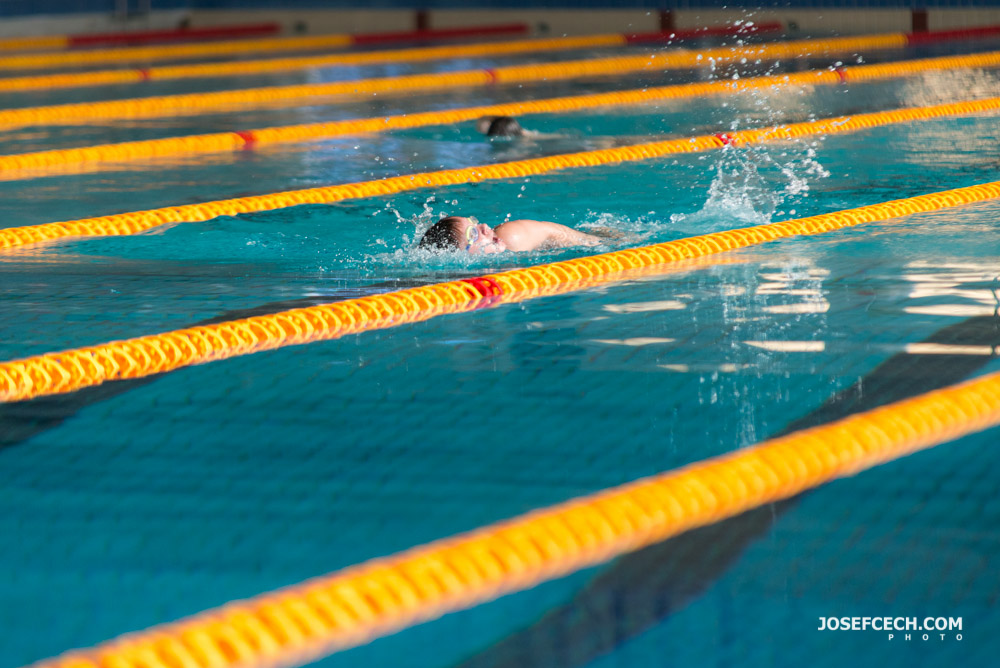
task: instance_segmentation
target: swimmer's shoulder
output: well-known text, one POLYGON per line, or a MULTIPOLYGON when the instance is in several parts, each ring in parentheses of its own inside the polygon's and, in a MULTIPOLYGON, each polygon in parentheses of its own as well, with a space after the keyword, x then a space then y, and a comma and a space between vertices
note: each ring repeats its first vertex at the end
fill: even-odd
POLYGON ((552 233, 555 224, 542 221, 527 219, 517 219, 502 223, 495 228, 495 232, 504 242, 510 250, 516 251, 533 250, 544 244, 552 233))

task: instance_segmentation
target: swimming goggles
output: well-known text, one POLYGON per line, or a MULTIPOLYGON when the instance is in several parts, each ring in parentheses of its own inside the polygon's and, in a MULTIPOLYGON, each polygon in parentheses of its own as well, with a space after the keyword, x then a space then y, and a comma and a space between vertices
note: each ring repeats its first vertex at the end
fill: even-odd
POLYGON ((465 232, 466 242, 467 242, 464 250, 468 252, 478 240, 480 236, 479 230, 477 229, 478 221, 475 217, 469 217, 469 219, 473 224, 467 227, 465 232))

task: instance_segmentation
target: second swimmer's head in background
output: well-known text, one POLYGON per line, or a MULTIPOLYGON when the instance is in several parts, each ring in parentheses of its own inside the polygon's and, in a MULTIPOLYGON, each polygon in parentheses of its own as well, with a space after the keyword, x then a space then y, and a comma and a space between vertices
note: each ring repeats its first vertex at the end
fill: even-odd
POLYGON ((451 216, 442 219, 433 225, 426 231, 419 244, 419 248, 430 250, 462 250, 474 254, 489 254, 502 252, 507 249, 505 244, 488 225, 481 223, 474 217, 451 216))
POLYGON ((515 118, 508 116, 486 116, 477 120, 477 131, 489 137, 517 137, 524 136, 525 132, 523 128, 515 118))

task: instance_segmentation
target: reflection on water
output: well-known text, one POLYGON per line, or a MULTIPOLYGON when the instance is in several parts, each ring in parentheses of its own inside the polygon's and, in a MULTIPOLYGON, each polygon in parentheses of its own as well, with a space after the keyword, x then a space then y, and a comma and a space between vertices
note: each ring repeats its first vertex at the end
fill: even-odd
POLYGON ((996 315, 1000 306, 1000 264, 962 263, 935 263, 927 261, 911 262, 906 265, 907 272, 900 278, 913 284, 908 297, 922 303, 904 306, 904 312, 915 314, 967 317, 996 315))

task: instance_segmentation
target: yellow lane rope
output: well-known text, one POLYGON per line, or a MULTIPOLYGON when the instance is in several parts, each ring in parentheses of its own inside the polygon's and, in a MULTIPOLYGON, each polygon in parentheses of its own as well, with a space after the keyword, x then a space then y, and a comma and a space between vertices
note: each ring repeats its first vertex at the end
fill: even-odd
POLYGON ((904 76, 934 69, 1000 66, 1000 52, 981 56, 951 57, 891 65, 862 66, 835 72, 826 70, 749 78, 736 81, 718 81, 519 102, 468 108, 416 113, 403 115, 268 128, 67 149, 63 149, 0 157, 0 172, 41 169, 65 172, 67 166, 136 160, 152 157, 210 153, 271 144, 311 141, 341 136, 439 124, 457 123, 487 115, 510 115, 556 113, 605 106, 633 105, 671 99, 735 93, 755 89, 772 89, 779 86, 803 86, 836 84, 845 80, 865 80, 904 76))
POLYGON ((783 59, 844 52, 853 53, 863 49, 897 48, 905 44, 905 37, 889 35, 860 38, 843 38, 801 41, 706 50, 701 52, 683 51, 507 67, 315 84, 309 84, 163 96, 13 109, 0 111, 0 127, 88 121, 98 119, 155 117, 182 113, 189 114, 271 104, 326 96, 438 89, 548 80, 559 80, 596 76, 724 63, 750 59, 783 59))
MULTIPOLYGON (((266 52, 348 47, 354 42, 349 33, 298 37, 246 39, 186 44, 156 45, 122 48, 90 49, 70 52, 19 54, 0 57, 0 70, 9 70, 43 68, 66 66, 70 67, 87 66, 101 63, 146 61, 168 59, 182 59, 226 56, 251 52, 266 52)), ((54 42, 53 48, 65 47, 65 42, 54 42)), ((49 38, 55 40, 67 38, 49 38)))
POLYGON ((464 609, 606 561, 701 526, 705 526, 896 459, 1000 424, 1000 372, 695 463, 582 497, 386 557, 374 559, 308 581, 114 639, 89 650, 75 651, 35 664, 35 668, 176 668, 278 666, 299 665, 460 609, 464 609))
MULTIPOLYGON (((108 63, 149 62, 159 60, 186 60, 194 58, 215 58, 225 56, 238 56, 248 53, 275 53, 285 51, 303 51, 341 48, 390 41, 405 41, 409 39, 432 39, 445 40, 463 37, 477 37, 514 32, 525 32, 528 28, 523 24, 504 24, 504 25, 409 32, 387 33, 315 35, 295 37, 246 38, 222 41, 203 41, 181 44, 155 44, 146 46, 113 47, 56 53, 35 53, 0 56, 0 70, 37 69, 55 67, 79 67, 108 63)), ((45 48, 64 50, 88 39, 64 35, 54 35, 46 37, 24 37, 0 40, 0 52, 45 48)), ((626 39, 621 34, 619 40, 626 39)))
MULTIPOLYGON (((335 55, 328 61, 311 57, 208 64, 205 71, 214 73, 198 75, 201 65, 148 69, 150 78, 175 78, 179 76, 219 76, 284 70, 323 65, 411 61, 464 56, 488 55, 536 51, 623 46, 629 42, 625 34, 618 33, 607 34, 435 47, 421 47, 335 55)), ((166 57, 212 56, 238 52, 270 50, 278 43, 287 44, 288 40, 273 38, 239 42, 154 46, 119 49, 92 50, 68 53, 27 54, 0 56, 0 70, 9 70, 88 65, 101 62, 116 62, 144 60, 166 57), (248 43, 259 44, 257 48, 247 48, 248 43)), ((901 48, 907 44, 907 36, 901 32, 866 36, 791 41, 748 47, 747 56, 765 57, 762 53, 775 53, 777 57, 794 57, 802 54, 803 50, 838 50, 901 48), (755 49, 768 49, 760 53, 755 49)), ((349 34, 296 38, 300 49, 347 46, 352 42, 349 34)), ((721 47, 703 52, 705 58, 724 57, 730 53, 730 47, 721 47)), ((698 55, 689 50, 677 50, 676 54, 698 55)))
POLYGON ((693 137, 489 165, 391 177, 377 180, 178 206, 70 221, 0 229, 0 249, 71 237, 103 236, 135 234, 164 224, 203 221, 220 216, 273 210, 303 204, 318 204, 385 195, 425 188, 522 177, 558 170, 651 159, 671 154, 697 152, 720 148, 726 145, 758 144, 809 135, 846 133, 882 125, 955 115, 996 111, 1000 106, 1000 97, 921 108, 903 109, 827 119, 768 128, 693 137))
POLYGON ((61 35, 59 36, 33 36, 17 38, 5 38, 0 41, 0 51, 12 51, 29 50, 50 49, 55 50, 68 48, 70 44, 69 36, 61 35))
POLYGON ((114 380, 144 377, 188 366, 290 346, 331 339, 364 331, 393 327, 451 313, 464 312, 495 304, 516 302, 619 280, 641 271, 662 272, 666 265, 792 236, 817 234, 870 222, 968 204, 1000 197, 1000 181, 793 220, 745 228, 503 272, 478 278, 455 281, 238 320, 190 328, 0 363, 0 401, 10 402, 76 390, 114 380))
MULTIPOLYGON (((589 48, 623 46, 627 43, 624 35, 610 34, 584 37, 545 39, 390 50, 305 57, 145 68, 130 70, 121 69, 80 73, 68 73, 0 79, 0 90, 8 91, 101 85, 155 80, 252 75, 309 68, 394 62, 414 62, 461 57, 491 57, 523 53, 589 48)), ((899 42, 881 35, 864 38, 841 38, 830 40, 806 40, 747 47, 722 47, 698 52, 678 50, 657 56, 657 63, 664 69, 687 68, 711 61, 727 62, 735 58, 776 58, 799 57, 806 51, 817 49, 824 53, 829 51, 840 52, 858 49, 899 48, 899 42)), ((535 66, 528 65, 525 71, 534 72, 535 66)))
POLYGON ((582 37, 571 37, 412 48, 288 58, 156 67, 133 69, 120 69, 78 73, 65 73, 0 79, 0 90, 10 91, 89 86, 159 80, 253 75, 320 67, 406 62, 417 62, 452 58, 489 57, 526 53, 619 46, 625 45, 625 36, 613 34, 582 37))
POLYGON ((342 136, 432 125, 457 123, 489 115, 515 115, 569 112, 596 107, 630 105, 700 96, 734 94, 747 90, 770 89, 781 86, 809 86, 907 76, 931 70, 1000 66, 1000 52, 967 56, 952 56, 884 65, 873 65, 746 78, 563 97, 466 108, 414 113, 401 115, 194 135, 0 156, 0 178, 18 178, 17 172, 25 170, 43 170, 53 173, 72 173, 76 165, 91 167, 103 162, 122 162, 149 158, 222 152, 269 144, 312 141, 342 136))
MULTIPOLYGON (((100 44, 107 45, 115 45, 122 49, 126 45, 136 45, 169 41, 189 43, 199 41, 219 41, 224 38, 234 39, 255 37, 278 33, 281 26, 274 22, 210 27, 119 31, 98 33, 51 35, 5 38, 0 38, 0 52, 52 50, 63 50, 93 47, 100 44)), ((767 23, 766 31, 771 32, 779 29, 767 23)))

